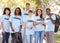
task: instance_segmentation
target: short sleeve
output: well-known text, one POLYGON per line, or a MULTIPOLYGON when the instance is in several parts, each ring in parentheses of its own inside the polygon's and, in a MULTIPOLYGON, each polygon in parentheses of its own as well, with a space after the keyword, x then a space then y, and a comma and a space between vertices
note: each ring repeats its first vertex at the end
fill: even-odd
POLYGON ((1 21, 1 16, 0 18, 0 23, 1 21))
POLYGON ((23 18, 21 17, 20 25, 21 24, 22 26, 23 22, 23 18))
POLYGON ((4 17, 3 16, 1 17, 0 18, 1 19, 0 22, 2 22, 4 21, 4 17))
POLYGON ((56 15, 54 14, 50 17, 54 20, 56 20, 56 15))
POLYGON ((38 18, 34 15, 34 21, 38 21, 36 19, 38 18))
POLYGON ((12 22, 13 18, 12 14, 9 19, 10 22, 12 22))

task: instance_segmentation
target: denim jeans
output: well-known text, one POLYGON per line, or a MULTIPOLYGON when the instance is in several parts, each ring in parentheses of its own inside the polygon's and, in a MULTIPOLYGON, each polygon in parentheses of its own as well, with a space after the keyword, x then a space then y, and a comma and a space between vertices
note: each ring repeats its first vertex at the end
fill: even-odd
POLYGON ((32 43, 33 35, 26 35, 26 43, 32 43))
POLYGON ((8 32, 4 32, 6 33, 2 33, 3 38, 2 39, 2 43, 8 43, 9 41, 8 42, 10 33, 8 32))
POLYGON ((43 43, 44 33, 44 31, 35 31, 34 36, 34 40, 35 38, 34 43, 39 43, 37 42, 42 43, 43 43))

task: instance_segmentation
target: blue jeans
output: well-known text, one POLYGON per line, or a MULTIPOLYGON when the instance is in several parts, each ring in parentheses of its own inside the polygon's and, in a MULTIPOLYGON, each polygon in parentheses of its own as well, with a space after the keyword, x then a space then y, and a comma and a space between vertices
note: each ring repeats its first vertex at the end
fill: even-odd
POLYGON ((26 43, 32 43, 33 35, 26 35, 26 43))
POLYGON ((34 43, 39 43, 37 42, 42 43, 43 43, 44 33, 44 31, 35 31, 34 35, 35 41, 34 39, 34 43))
POLYGON ((10 33, 8 32, 4 32, 6 33, 2 33, 3 38, 2 39, 2 43, 6 43, 4 42, 8 43, 10 33))

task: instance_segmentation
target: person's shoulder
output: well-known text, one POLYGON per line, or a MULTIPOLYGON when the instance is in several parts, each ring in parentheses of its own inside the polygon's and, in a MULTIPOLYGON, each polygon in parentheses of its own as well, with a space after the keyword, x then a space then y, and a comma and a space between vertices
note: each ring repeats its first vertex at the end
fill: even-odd
POLYGON ((14 17, 15 15, 16 14, 11 14, 10 17, 14 17))
POLYGON ((58 14, 52 13, 51 12, 52 17, 54 15, 55 16, 58 14))
POLYGON ((6 16, 7 15, 2 15, 1 18, 5 18, 6 16))

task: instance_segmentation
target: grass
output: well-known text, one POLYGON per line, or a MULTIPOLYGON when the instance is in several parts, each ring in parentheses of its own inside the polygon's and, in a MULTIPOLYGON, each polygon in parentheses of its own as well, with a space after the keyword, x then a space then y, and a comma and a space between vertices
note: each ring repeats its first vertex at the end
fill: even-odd
POLYGON ((60 30, 60 26, 58 30, 59 32, 60 30))
POLYGON ((54 42, 56 43, 60 43, 60 42, 56 42, 59 41, 60 41, 60 34, 55 34, 54 37, 54 42))

